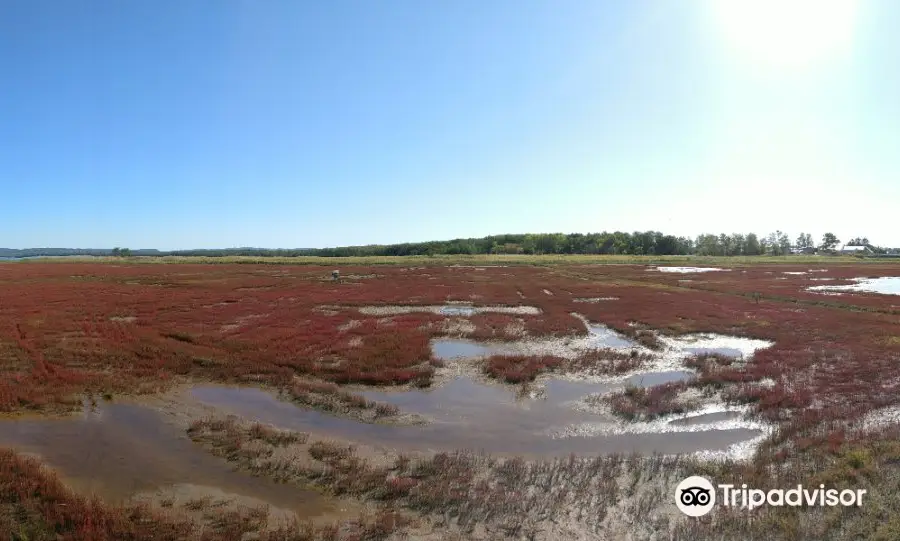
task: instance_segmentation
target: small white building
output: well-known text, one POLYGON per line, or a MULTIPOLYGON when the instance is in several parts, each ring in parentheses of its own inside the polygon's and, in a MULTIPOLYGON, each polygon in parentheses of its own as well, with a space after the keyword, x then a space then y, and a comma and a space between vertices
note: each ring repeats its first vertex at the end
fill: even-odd
POLYGON ((839 251, 840 254, 845 255, 871 255, 873 252, 869 247, 865 246, 850 246, 844 245, 839 251))

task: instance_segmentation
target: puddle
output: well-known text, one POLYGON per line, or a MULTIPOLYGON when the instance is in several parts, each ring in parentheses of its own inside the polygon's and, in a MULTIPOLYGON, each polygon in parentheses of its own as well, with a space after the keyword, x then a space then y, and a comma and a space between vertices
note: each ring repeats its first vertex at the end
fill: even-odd
POLYGON ((720 422, 724 421, 728 421, 741 418, 742 414, 736 411, 722 411, 697 415, 673 420, 668 423, 671 425, 680 426, 701 425, 720 422))
POLYGON ((728 271, 732 269, 717 268, 713 267, 681 267, 673 266, 671 267, 659 267, 648 269, 649 270, 655 270, 660 272, 675 273, 701 273, 705 272, 728 271))
POLYGON ((808 291, 821 292, 862 292, 892 295, 900 295, 900 277, 881 277, 879 278, 858 278, 852 279, 856 284, 840 285, 830 285, 814 286, 807 288, 808 291))
POLYGON ((120 503, 137 494, 185 484, 215 487, 225 492, 268 503, 274 507, 294 512, 300 517, 312 517, 334 512, 337 508, 316 492, 233 471, 230 465, 200 448, 176 427, 165 422, 161 413, 151 408, 134 404, 114 403, 99 405, 98 410, 73 418, 45 418, 13 419, 0 421, 0 445, 7 445, 22 451, 37 454, 60 473, 61 477, 75 490, 85 494, 95 494, 109 502, 120 503))
POLYGON ((615 349, 635 349, 640 347, 637 343, 623 336, 611 329, 603 325, 595 324, 588 324, 588 330, 590 337, 597 347, 605 347, 615 349))
POLYGON ((805 275, 808 273, 805 271, 784 271, 783 274, 790 275, 805 275))
POLYGON ((625 380, 625 386, 646 387, 650 387, 663 384, 681 381, 686 381, 695 377, 695 374, 691 372, 674 370, 668 371, 643 373, 634 375, 625 380))
POLYGON ((431 345, 433 355, 438 359, 447 360, 482 357, 494 355, 554 355, 566 358, 570 358, 576 355, 578 351, 601 348, 621 350, 645 350, 642 346, 605 326, 586 323, 589 333, 588 337, 573 339, 548 339, 511 342, 480 342, 464 339, 449 338, 433 339, 431 345))
POLYGON ((674 430, 661 424, 642 431, 630 430, 616 419, 573 409, 570 403, 589 394, 607 392, 622 388, 622 383, 595 383, 558 380, 547 381, 543 398, 517 398, 514 390, 504 386, 481 383, 465 377, 459 377, 435 389, 395 392, 368 391, 363 393, 367 399, 395 404, 404 411, 429 416, 434 422, 423 426, 396 426, 358 423, 349 419, 336 417, 281 401, 265 391, 248 388, 200 387, 191 390, 195 399, 221 409, 288 429, 316 432, 319 437, 333 437, 374 445, 421 451, 479 450, 502 455, 521 455, 537 457, 621 453, 689 453, 701 451, 727 452, 730 447, 758 436, 759 430, 742 426, 720 426, 710 423, 687 430, 674 430), (570 426, 589 425, 607 427, 602 431, 581 437, 553 437, 554 433, 565 432, 570 426))
POLYGON ((696 376, 692 372, 682 371, 667 371, 636 374, 623 380, 603 382, 557 379, 550 379, 542 382, 544 389, 544 400, 557 404, 568 404, 593 394, 606 393, 623 389, 629 386, 644 388, 671 382, 686 381, 696 376))
POLYGON ((550 403, 563 404, 574 402, 590 394, 610 392, 620 387, 619 385, 609 384, 599 384, 594 382, 558 379, 550 379, 543 382, 544 393, 543 399, 550 403))
POLYGON ((511 342, 479 342, 470 340, 449 338, 432 340, 431 344, 433 355, 441 360, 448 360, 481 357, 493 355, 553 355, 565 358, 574 358, 582 351, 600 348, 635 351, 653 356, 653 362, 648 371, 680 370, 684 357, 713 353, 737 359, 749 359, 757 350, 770 347, 773 343, 769 341, 708 333, 693 334, 674 337, 658 336, 666 351, 659 352, 650 350, 606 326, 592 323, 578 314, 572 314, 583 321, 589 333, 587 337, 563 339, 542 339, 511 342))
POLYGON ((582 315, 572 314, 583 321, 590 334, 586 337, 481 343, 462 339, 439 339, 432 341, 433 355, 444 360, 500 355, 556 355, 571 359, 588 348, 632 349, 651 357, 640 373, 615 375, 579 373, 580 381, 542 378, 543 396, 517 397, 511 388, 459 377, 445 385, 428 391, 363 392, 367 399, 395 404, 403 411, 428 416, 434 423, 423 427, 364 425, 294 408, 262 393, 250 412, 245 398, 218 396, 216 406, 245 408, 237 413, 258 417, 265 421, 301 430, 313 426, 341 438, 415 449, 447 450, 462 447, 502 454, 525 454, 537 456, 621 452, 655 453, 699 453, 708 458, 749 456, 770 428, 766 425, 742 418, 741 411, 713 405, 689 414, 645 423, 631 423, 576 407, 583 397, 616 391, 631 386, 647 387, 693 378, 695 374, 683 366, 684 358, 703 353, 715 353, 747 361, 757 350, 772 346, 770 341, 705 333, 674 337, 658 336, 665 349, 653 352, 607 327, 589 322, 582 315))
POLYGON ((501 348, 468 340, 458 339, 438 339, 432 341, 431 345, 433 354, 438 359, 446 360, 487 356, 498 354, 503 354, 501 348))
POLYGON ((620 299, 617 297, 596 297, 592 298, 577 298, 573 299, 573 302, 578 303, 597 303, 605 301, 614 301, 620 299))
POLYGON ((358 308, 359 313, 366 315, 397 315, 413 313, 430 313, 455 316, 469 316, 484 313, 494 313, 524 315, 538 315, 542 313, 539 308, 532 306, 475 306, 467 304, 449 304, 445 305, 424 305, 420 306, 404 305, 368 306, 358 308))
POLYGON ((741 460, 749 458, 759 443, 772 431, 771 427, 761 422, 744 418, 744 414, 748 411, 748 406, 734 407, 711 405, 697 411, 684 414, 674 414, 650 421, 632 423, 620 421, 616 424, 592 422, 571 425, 551 433, 551 437, 567 441, 574 439, 590 439, 599 435, 617 433, 620 437, 629 434, 644 434, 653 433, 666 437, 675 438, 681 436, 692 435, 705 440, 710 440, 730 435, 742 435, 742 439, 724 445, 725 449, 697 449, 691 453, 706 459, 729 458, 741 460))
POLYGON ((763 340, 706 333, 674 337, 659 336, 659 339, 671 349, 674 355, 682 358, 687 356, 705 354, 718 354, 737 359, 749 359, 757 350, 771 347, 774 343, 763 340))

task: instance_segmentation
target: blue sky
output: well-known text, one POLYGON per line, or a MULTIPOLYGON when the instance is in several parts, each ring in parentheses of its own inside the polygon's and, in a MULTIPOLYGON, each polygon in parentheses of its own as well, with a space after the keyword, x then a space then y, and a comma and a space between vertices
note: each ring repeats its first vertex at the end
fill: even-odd
POLYGON ((0 247, 125 247, 170 249, 231 246, 308 247, 429 240, 513 232, 561 232, 653 229, 681 235, 715 232, 834 232, 843 239, 862 234, 879 244, 900 246, 900 229, 894 225, 900 197, 900 3, 890 1, 795 0, 791 10, 776 1, 728 2, 524 0, 238 1, 7 0, 0 3, 0 179, 3 207, 0 247))

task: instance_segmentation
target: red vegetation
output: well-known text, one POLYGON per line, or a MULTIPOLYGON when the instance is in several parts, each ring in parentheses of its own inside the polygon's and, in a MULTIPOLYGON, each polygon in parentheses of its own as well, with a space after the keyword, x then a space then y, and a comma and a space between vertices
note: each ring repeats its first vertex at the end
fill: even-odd
POLYGON ((645 354, 640 354, 635 350, 624 352, 606 349, 594 349, 582 352, 574 359, 567 362, 567 368, 572 371, 589 371, 597 374, 612 375, 618 375, 638 370, 651 358, 645 354))
MULTIPOLYGON (((153 510, 145 506, 135 505, 123 506, 111 505, 77 495, 66 488, 55 474, 42 466, 37 459, 18 455, 0 448, 0 532, 12 540, 56 541, 229 541, 248 538, 248 534, 261 541, 311 541, 318 540, 351 541, 365 539, 374 541, 386 539, 394 530, 406 524, 406 518, 386 509, 339 525, 314 525, 301 522, 291 522, 273 529, 268 529, 268 512, 264 507, 215 512, 215 520, 203 527, 193 523, 185 517, 153 510)), ((305 440, 305 434, 283 432, 254 425, 250 433, 275 445, 284 445, 305 440)), ((198 498, 185 504, 186 509, 198 510, 209 503, 198 498)), ((227 429, 227 425, 220 423, 218 428, 227 429)))
MULTIPOLYGON (((468 318, 469 322, 475 327, 474 331, 466 335, 467 338, 477 340, 506 340, 513 341, 521 338, 520 331, 524 333, 525 327, 525 322, 521 317, 504 314, 488 313, 476 314, 468 318)), ((531 322, 535 319, 531 317, 531 322)))
POLYGON ((360 395, 349 392, 340 388, 337 384, 325 382, 296 381, 288 389, 288 393, 295 402, 326 411, 363 413, 367 410, 372 410, 374 418, 395 416, 399 413, 399 409, 395 405, 371 401, 360 395))
POLYGON ((121 541, 151 539, 169 540, 190 539, 193 528, 190 524, 170 520, 141 507, 124 508, 104 505, 100 501, 75 495, 63 485, 56 475, 41 466, 38 460, 17 455, 10 451, 0 449, 0 530, 16 539, 121 541))
POLYGON ((688 384, 684 382, 671 382, 647 388, 639 387, 628 387, 623 392, 610 396, 608 400, 612 412, 629 420, 650 420, 665 415, 684 412, 689 409, 687 404, 677 401, 678 394, 688 388, 688 384))
POLYGON ((500 355, 490 356, 483 365, 483 372, 490 377, 512 384, 533 382, 539 375, 555 371, 588 372, 599 375, 616 375, 638 370, 650 357, 633 350, 627 353, 606 349, 585 350, 572 360, 549 355, 518 355, 514 356, 500 355))
MULTIPOLYGON (((471 318, 477 336, 508 340, 511 327, 533 336, 585 334, 584 326, 572 312, 634 336, 648 329, 670 334, 713 332, 773 340, 775 346, 759 351, 750 363, 716 364, 700 374, 703 383, 722 387, 735 400, 754 404, 758 413, 781 424, 780 439, 820 430, 834 419, 857 418, 871 409, 900 403, 900 331, 896 318, 897 297, 861 294, 829 297, 803 291, 808 285, 827 284, 809 278, 900 275, 893 265, 829 266, 828 272, 788 276, 784 271, 805 271, 819 267, 749 266, 721 272, 688 275, 663 273, 635 265, 472 267, 347 267, 341 283, 329 280, 331 267, 243 265, 139 265, 14 263, 0 266, 0 412, 78 405, 78 393, 154 392, 178 376, 223 381, 261 381, 287 388, 297 375, 338 383, 429 385, 434 364, 429 345, 449 318, 428 312, 379 317, 362 314, 356 308, 374 305, 432 305, 461 300, 478 305, 525 305, 539 307, 541 315, 482 314, 471 318), (613 298, 617 300, 576 302, 578 298, 613 298)), ((511 360, 491 359, 486 370, 497 378, 526 382, 560 362, 552 358, 511 360)), ((621 359, 606 368, 612 372, 628 371, 642 360, 621 359)))
POLYGON ((496 355, 488 358, 484 365, 484 372, 491 377, 513 384, 534 381, 536 377, 542 373, 550 371, 562 365, 565 361, 559 357, 549 356, 508 356, 496 355))

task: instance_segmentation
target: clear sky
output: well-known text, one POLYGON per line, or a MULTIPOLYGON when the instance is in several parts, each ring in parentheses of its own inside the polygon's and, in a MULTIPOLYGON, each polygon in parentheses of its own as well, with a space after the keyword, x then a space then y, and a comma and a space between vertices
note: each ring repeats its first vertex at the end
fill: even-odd
POLYGON ((319 0, 2 0, 0 6, 0 247, 113 247, 176 249, 204 247, 313 247, 442 239, 502 233, 659 230, 677 235, 728 232, 836 233, 841 239, 865 235, 878 245, 900 245, 900 20, 900 2, 820 0, 577 1, 573 0, 319 0))

